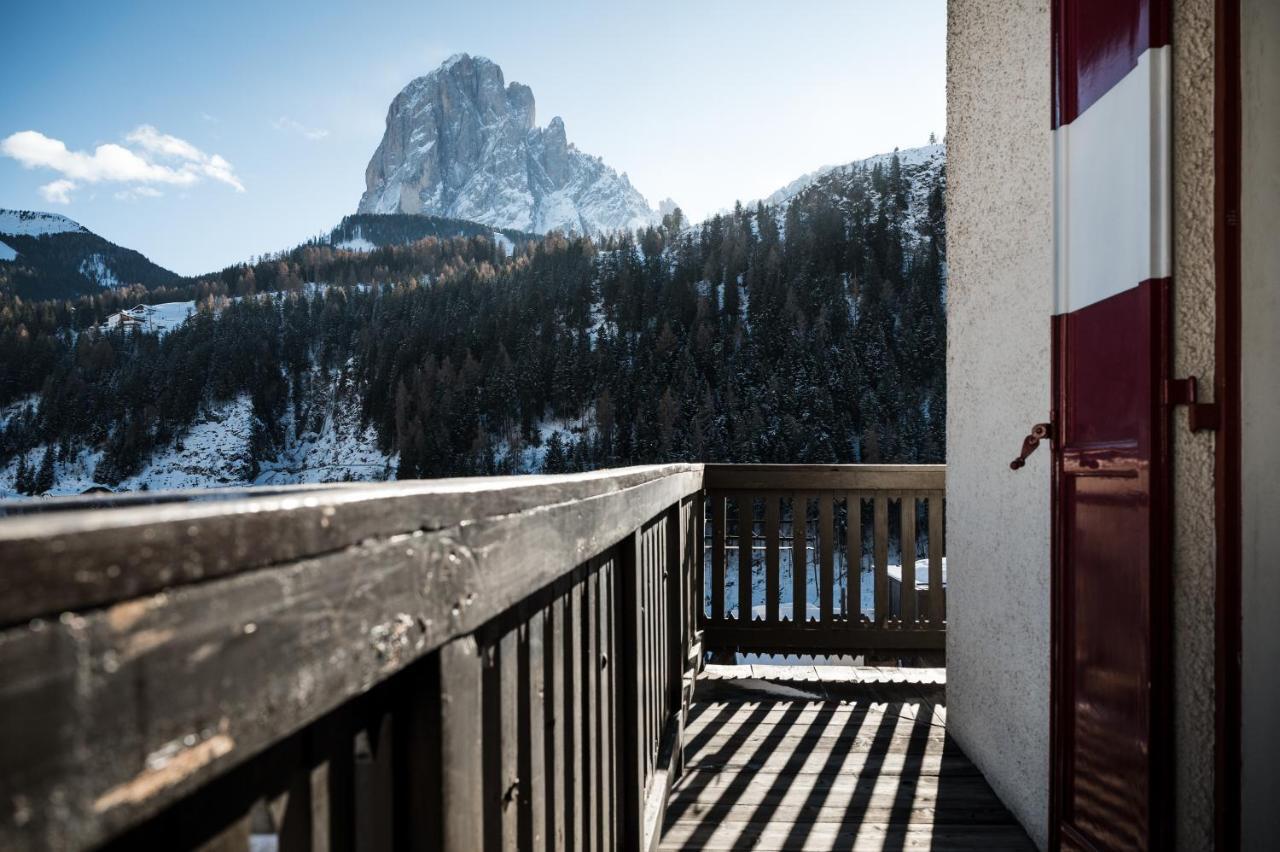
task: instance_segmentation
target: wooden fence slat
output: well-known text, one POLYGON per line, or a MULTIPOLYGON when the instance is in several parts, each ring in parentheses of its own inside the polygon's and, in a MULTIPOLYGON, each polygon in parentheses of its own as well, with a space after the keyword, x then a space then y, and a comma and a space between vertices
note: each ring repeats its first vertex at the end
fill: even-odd
POLYGON ((714 623, 723 622, 724 616, 726 543, 725 496, 720 492, 709 492, 709 498, 712 504, 712 539, 711 543, 712 561, 712 575, 710 591, 711 597, 711 611, 710 620, 714 623))
POLYGON ((822 623, 831 624, 834 620, 834 594, 835 590, 834 573, 834 515, 833 508, 834 498, 832 492, 820 492, 818 499, 819 505, 819 519, 817 544, 820 562, 820 614, 822 623))
POLYGON ((664 601, 665 621, 665 661, 666 671, 664 704, 672 707, 679 697, 685 649, 684 644, 684 623, 683 606, 687 576, 683 569, 683 552, 687 539, 685 532, 685 516, 682 502, 676 504, 666 513, 664 524, 667 530, 667 545, 664 555, 664 571, 666 575, 667 593, 664 601))
POLYGON ((566 852, 566 779, 567 753, 566 708, 565 647, 564 628, 566 595, 562 592, 554 598, 549 613, 548 642, 546 652, 550 669, 550 688, 547 702, 550 730, 551 745, 548 767, 551 782, 549 787, 548 830, 551 842, 548 847, 555 852, 566 852))
POLYGON ((392 713, 385 710, 378 710, 358 739, 356 758, 356 847, 359 852, 390 852, 394 845, 393 828, 395 824, 394 799, 394 759, 395 751, 392 713))
POLYGON ((638 846, 643 835, 643 808, 644 774, 641 758, 642 751, 641 702, 643 679, 643 667, 639 655, 641 610, 640 591, 640 575, 642 564, 642 533, 636 530, 620 544, 619 581, 618 587, 620 622, 616 692, 619 724, 617 731, 619 777, 618 818, 619 834, 617 848, 632 849, 638 846))
POLYGON ((525 808, 521 823, 529 826, 522 840, 529 849, 542 849, 546 848, 547 826, 546 812, 547 802, 547 723, 545 711, 546 669, 544 646, 546 629, 545 610, 540 609, 531 613, 527 625, 526 640, 522 656, 524 675, 522 679, 524 687, 522 729, 522 741, 528 744, 522 751, 521 778, 525 794, 522 798, 525 808))
POLYGON ((612 595, 612 578, 616 555, 612 552, 600 569, 599 578, 597 633, 597 653, 594 663, 599 673, 599 687, 597 693, 599 708, 598 739, 600 747, 600 757, 597 782, 599 792, 600 816, 599 847, 606 850, 614 848, 613 831, 614 807, 613 801, 614 745, 614 731, 612 671, 611 667, 614 601, 612 595))
POLYGON ((405 674, 409 679, 398 694, 399 707, 395 717, 397 724, 395 735, 397 756, 394 781, 396 789, 397 827, 397 848, 435 848, 441 845, 440 782, 441 744, 439 655, 431 654, 405 674))
POLYGON ((852 628, 862 627, 862 594, 861 590, 862 576, 862 496, 857 492, 846 492, 847 520, 846 528, 847 591, 848 601, 846 617, 848 626, 852 628))
POLYGON ((874 541, 873 545, 875 574, 874 598, 875 606, 874 622, 878 626, 883 626, 888 614, 888 539, 887 496, 878 492, 873 499, 874 507, 874 541))
POLYGON ((700 491, 691 497, 690 508, 690 556, 694 561, 694 579, 689 592, 689 606, 691 613, 688 629, 692 632, 700 629, 705 620, 704 609, 704 599, 706 584, 706 565, 704 540, 706 535, 705 510, 705 491, 700 491))
POLYGON ((519 697, 520 689, 519 648, 519 627, 513 627, 502 635, 497 648, 497 660, 499 687, 498 701, 499 727, 497 731, 500 748, 500 778, 497 788, 499 800, 496 804, 500 815, 501 848, 513 852, 519 849, 519 807, 520 787, 523 781, 519 774, 519 697))
POLYGON ((928 499, 928 521, 929 525, 928 546, 929 572, 929 618, 935 627, 940 626, 945 618, 945 606, 942 567, 944 522, 943 513, 943 497, 931 495, 928 499))
POLYGON ((754 535, 754 498, 749 494, 744 493, 737 495, 739 564, 738 569, 738 617, 741 622, 749 624, 752 620, 752 572, 754 535))
POLYGON ((452 641, 440 648, 442 793, 443 845, 445 849, 476 849, 484 836, 483 767, 482 738, 483 734, 482 659, 474 636, 468 635, 452 641))
POLYGON ((780 501, 778 495, 771 493, 765 493, 765 530, 766 570, 765 621, 769 623, 777 623, 779 618, 780 583, 780 501))
POLYGON ((792 570, 793 592, 793 623, 804 624, 807 620, 807 547, 806 543, 807 533, 807 495, 798 491, 792 498, 792 570))
POLYGON ((584 778, 582 773, 583 749, 583 728, 584 682, 582 668, 582 581, 580 576, 575 578, 567 596, 565 625, 567 642, 566 667, 566 709, 568 726, 566 764, 566 805, 568 809, 566 839, 567 848, 575 850, 584 848, 584 778))
POLYGON ((585 602, 582 628, 584 632, 582 665, 584 674, 584 694, 585 714, 583 778, 584 782, 585 832, 583 848, 597 850, 600 812, 599 799, 599 764, 600 741, 598 728, 599 714, 599 675, 597 641, 598 605, 598 565, 592 565, 584 582, 585 602))
POLYGON ((231 823, 216 835, 196 848, 194 852, 243 852, 249 848, 251 832, 251 817, 247 814, 231 823))
POLYGON ((899 615, 904 626, 908 628, 916 628, 917 600, 915 567, 916 553, 916 497, 912 494, 904 494, 900 502, 902 567, 899 600, 899 615))
POLYGON ((312 796, 311 769, 305 764, 296 767, 291 774, 288 788, 268 803, 268 808, 277 831, 277 849, 281 852, 313 852, 312 796))

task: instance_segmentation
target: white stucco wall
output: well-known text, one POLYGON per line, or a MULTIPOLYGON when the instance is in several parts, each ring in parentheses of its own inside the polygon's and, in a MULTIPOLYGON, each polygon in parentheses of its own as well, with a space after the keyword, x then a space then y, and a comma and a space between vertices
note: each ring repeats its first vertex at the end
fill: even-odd
POLYGON ((1052 171, 1049 119, 1050 67, 1050 12, 1046 0, 952 0, 948 6, 948 437, 948 729, 1042 849, 1047 841, 1049 726, 1050 487, 1048 447, 1040 449, 1018 473, 1008 469, 1031 425, 1048 419, 1050 407, 1050 316, 1053 310, 1051 193, 1052 171))
POLYGON ((1280 771, 1276 768, 1280 749, 1280 622, 1280 480, 1280 326, 1280 243, 1276 229, 1280 214, 1280 3, 1272 0, 1242 0, 1243 123, 1242 198, 1242 557, 1242 634, 1243 644, 1242 733, 1243 740, 1242 833, 1245 850, 1271 849, 1280 835, 1280 771))
MULTIPOLYGON (((1173 630, 1175 767, 1174 800, 1176 849, 1198 851, 1212 848, 1213 828, 1215 557, 1214 499, 1214 432, 1189 432, 1185 407, 1172 410, 1173 540, 1174 615, 1173 630)), ((1172 26, 1173 111, 1172 144, 1173 216, 1173 375, 1195 375, 1210 394, 1214 382, 1216 285, 1214 253, 1214 0, 1174 0, 1172 26)))

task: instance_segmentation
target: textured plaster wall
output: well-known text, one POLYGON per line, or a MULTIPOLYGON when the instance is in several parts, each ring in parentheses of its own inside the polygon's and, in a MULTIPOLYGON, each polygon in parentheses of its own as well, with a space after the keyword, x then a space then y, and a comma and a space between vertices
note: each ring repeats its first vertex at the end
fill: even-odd
POLYGON ((1275 759, 1280 753, 1280 681, 1277 671, 1280 649, 1280 535, 1280 440, 1280 254, 1275 226, 1280 220, 1280 4, 1275 0, 1244 0, 1242 7, 1243 122, 1242 203, 1242 523, 1243 740, 1242 817, 1245 850, 1271 849, 1280 835, 1280 773, 1275 759))
POLYGON ((1048 419, 1050 406, 1049 319, 1052 312, 1051 139, 1049 128, 1050 12, 1045 0, 952 0, 948 5, 948 425, 948 728, 1041 849, 1047 843, 1049 682, 1049 453, 1043 448, 1016 474, 1008 467, 1032 425, 1048 419))
MULTIPOLYGON (((1174 589, 1174 668, 1176 761, 1175 782, 1176 848, 1201 851, 1213 847, 1214 638, 1215 531, 1214 527, 1213 432, 1190 433, 1184 408, 1176 408, 1173 415, 1174 589)), ((1175 376, 1197 375, 1203 388, 1211 389, 1214 373, 1215 278, 1213 232, 1214 196, 1213 122, 1214 118, 1214 0, 1174 0, 1172 28, 1173 48, 1173 355, 1175 376)))

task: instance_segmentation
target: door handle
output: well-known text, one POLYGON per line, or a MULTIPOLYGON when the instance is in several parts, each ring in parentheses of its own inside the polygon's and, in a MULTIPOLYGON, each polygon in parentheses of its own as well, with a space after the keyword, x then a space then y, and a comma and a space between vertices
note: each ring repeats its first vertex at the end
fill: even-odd
POLYGON ((1025 459, 1037 449, 1042 440, 1052 440, 1052 428, 1050 423, 1038 423, 1033 426, 1029 435, 1024 438, 1020 454, 1010 464, 1010 469, 1015 471, 1025 466, 1025 459))

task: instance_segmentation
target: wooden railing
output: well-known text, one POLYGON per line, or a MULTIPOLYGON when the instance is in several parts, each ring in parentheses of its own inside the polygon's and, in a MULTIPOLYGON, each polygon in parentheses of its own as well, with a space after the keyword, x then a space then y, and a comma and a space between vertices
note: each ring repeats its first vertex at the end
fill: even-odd
POLYGON ((682 731, 693 678, 706 653, 935 653, 943 647, 942 467, 667 465, 582 474, 0 502, 0 849, 248 849, 251 835, 271 835, 279 849, 654 849, 670 784, 681 769, 682 731), (896 533, 905 589, 915 589, 915 552, 928 553, 928 592, 894 599, 886 579, 896 533), (859 563, 866 540, 874 562, 874 611, 858 613, 860 571, 839 571, 841 553, 859 563), (764 583, 759 618, 750 617, 756 580, 764 583), (783 570, 791 552, 803 554, 803 572, 783 570), (800 548, 794 533, 796 505, 804 506, 800 548), (899 516, 899 500, 917 508, 899 516))
POLYGON ((113 509, 86 510, 101 501, 58 500, 36 514, 11 503, 0 534, 0 848, 247 849, 252 834, 274 835, 278 849, 650 849, 654 844, 668 787, 678 769, 683 713, 699 653, 693 644, 702 466, 674 465, 580 475, 246 491, 229 500, 123 499, 113 509))
POLYGON ((943 573, 945 469, 943 465, 707 465, 704 469, 707 507, 705 575, 698 582, 708 602, 702 611, 704 651, 765 654, 859 654, 912 656, 945 650, 945 586, 943 573), (917 576, 917 554, 928 554, 925 576, 917 576))

